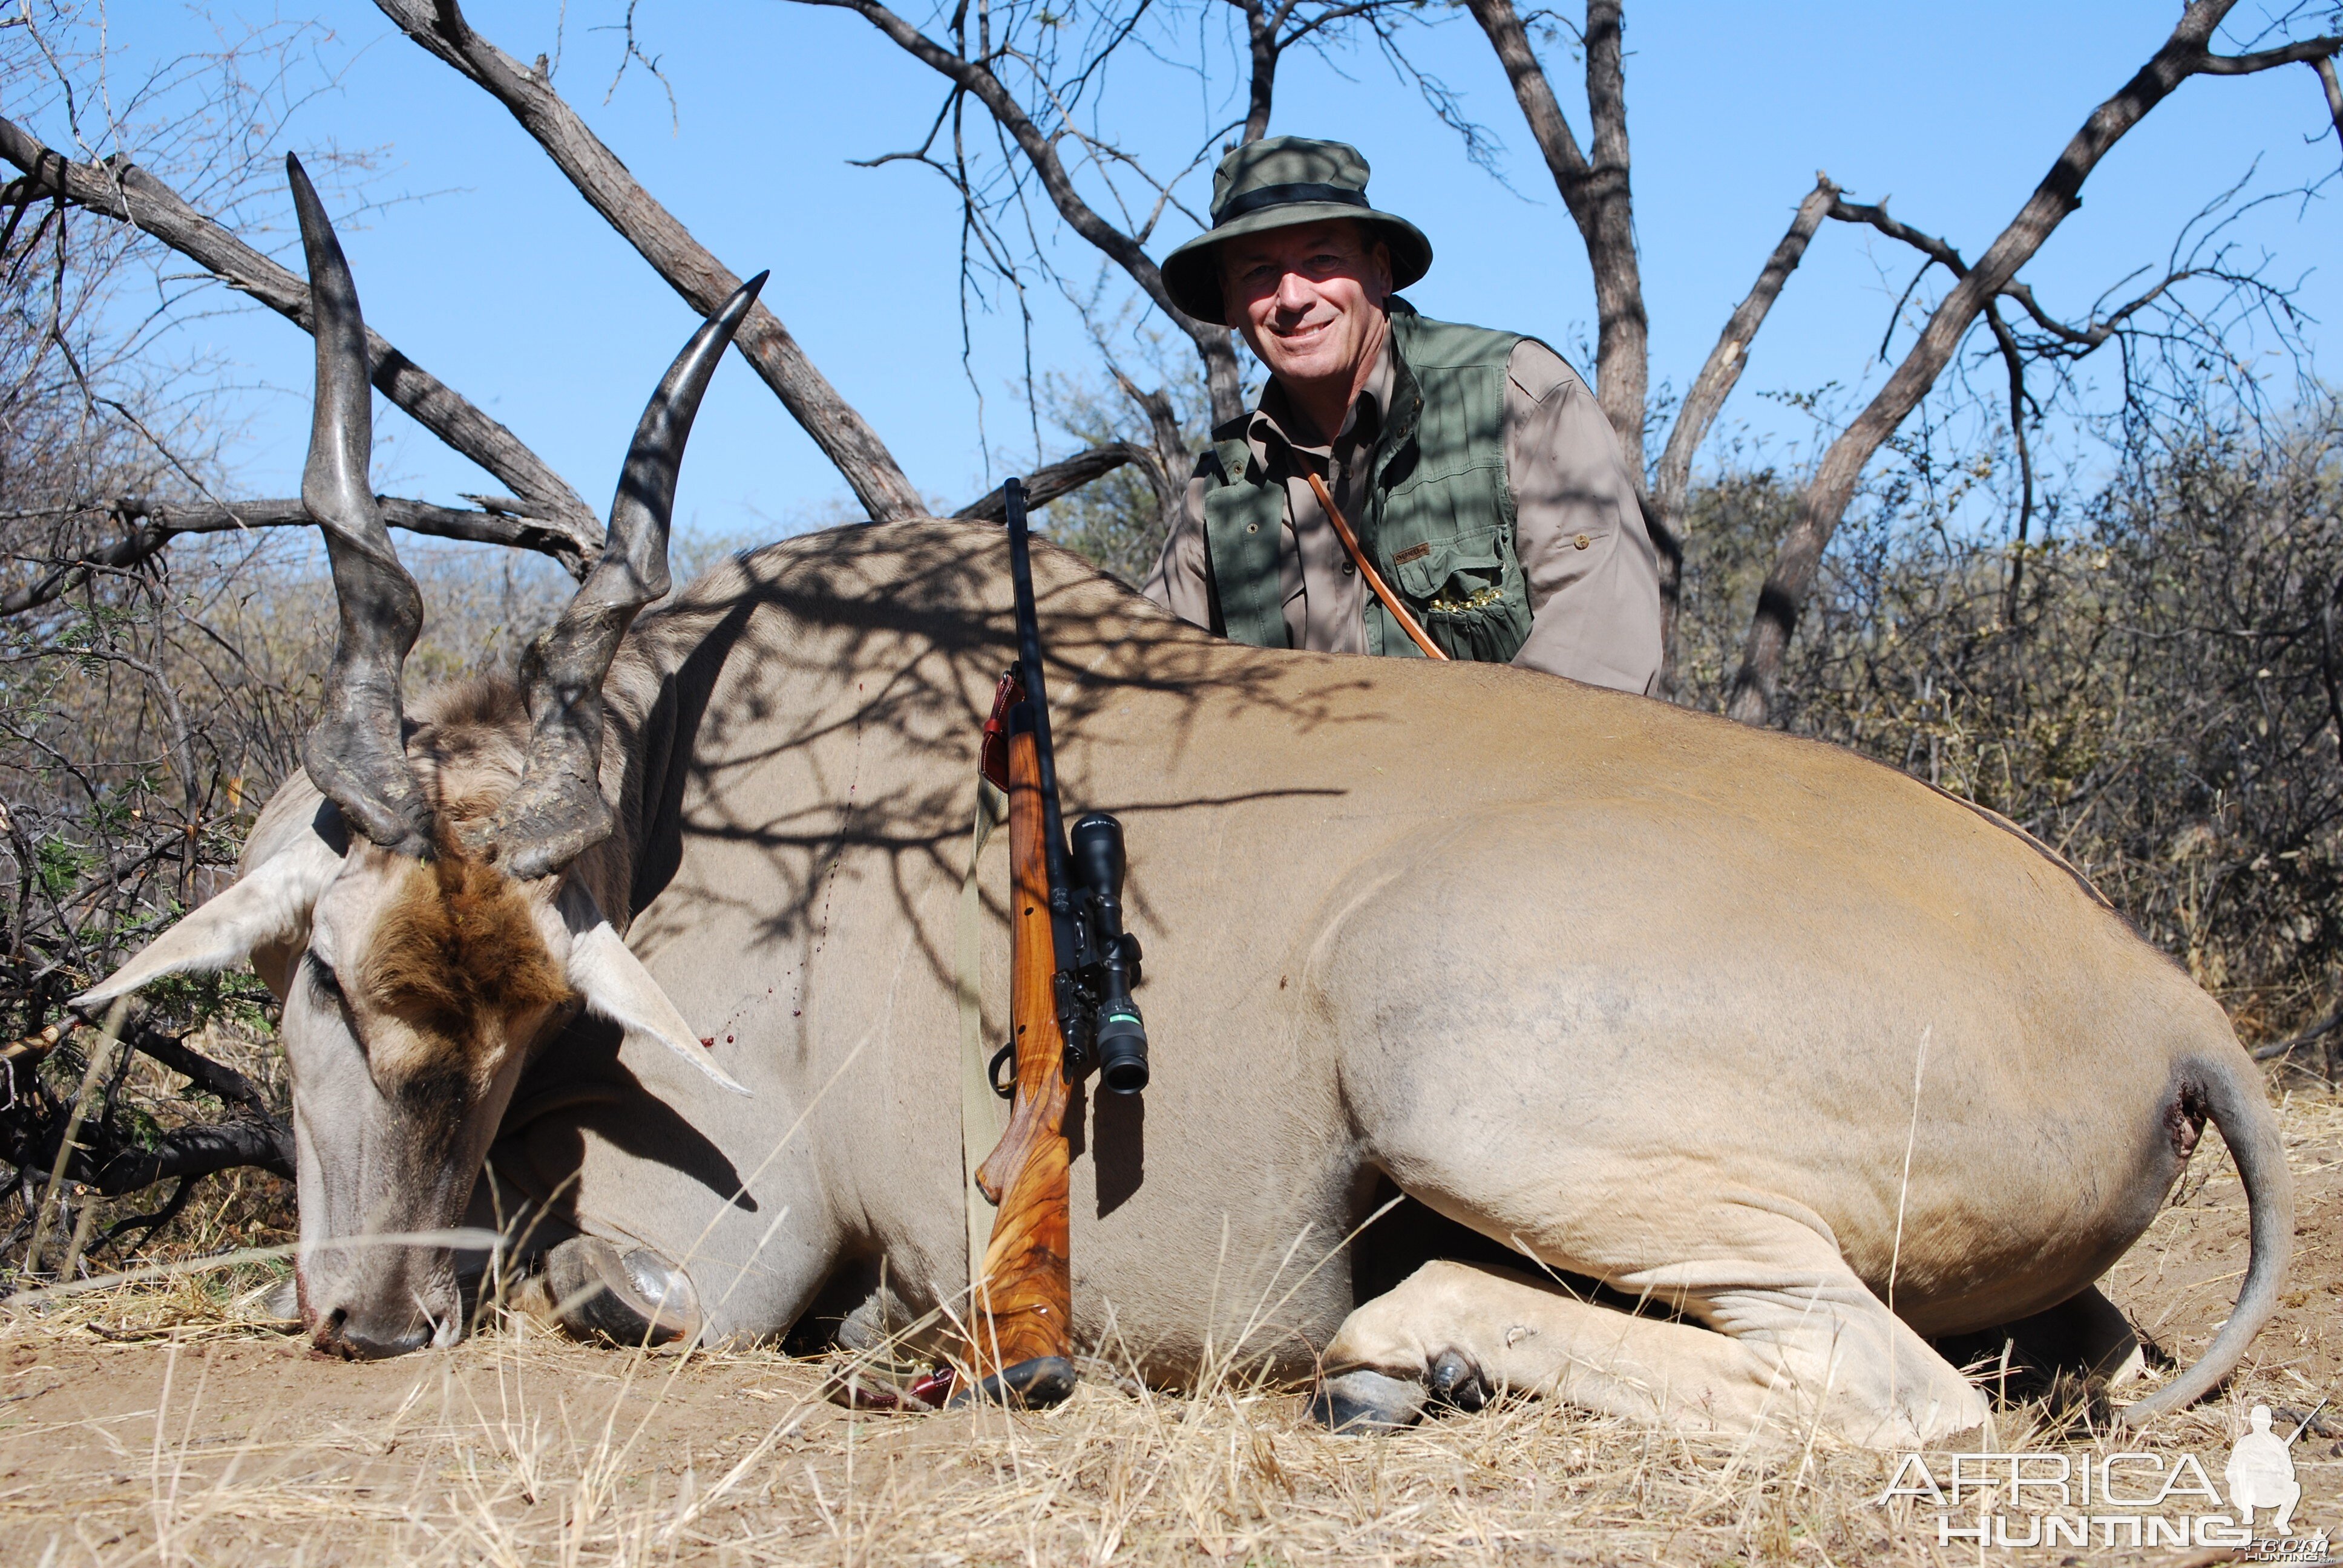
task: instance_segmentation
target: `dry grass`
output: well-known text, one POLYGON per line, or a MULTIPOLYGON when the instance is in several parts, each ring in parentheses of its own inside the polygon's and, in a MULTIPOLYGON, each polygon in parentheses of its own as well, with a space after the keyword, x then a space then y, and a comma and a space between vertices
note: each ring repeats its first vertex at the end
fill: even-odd
MULTIPOLYGON (((101 1292, 13 1318, 0 1335, 0 1560, 30 1563, 1220 1563, 1591 1562, 1887 1563, 1938 1562, 1933 1512, 1874 1507, 1895 1459, 1826 1444, 1660 1432, 1554 1405, 1517 1402, 1382 1441, 1332 1437, 1309 1425, 1299 1394, 1227 1384, 1194 1397, 1151 1393, 1094 1367, 1070 1405, 1048 1414, 856 1415, 822 1400, 823 1366, 768 1352, 648 1356, 566 1344, 512 1322, 451 1350, 367 1367, 324 1362, 251 1321, 269 1276, 265 1267, 101 1292)), ((2056 1426, 2039 1403, 2003 1412, 2001 1446, 2195 1452, 2215 1473, 2251 1402, 2307 1405, 2335 1387, 2343 1108, 2331 1094, 2296 1092, 2283 1111, 2306 1198, 2304 1267, 2248 1372, 2224 1400, 2117 1440, 2056 1426)), ((2183 1359, 2202 1348, 2235 1286, 2243 1218, 2233 1175, 2217 1170, 2190 1186, 2110 1284, 2119 1302, 2183 1359)), ((2343 1445, 2311 1437, 2297 1446, 2305 1524, 2335 1526, 2343 1509, 2343 1445)), ((1996 1553, 1994 1560, 2059 1562, 2061 1553, 1996 1553)))

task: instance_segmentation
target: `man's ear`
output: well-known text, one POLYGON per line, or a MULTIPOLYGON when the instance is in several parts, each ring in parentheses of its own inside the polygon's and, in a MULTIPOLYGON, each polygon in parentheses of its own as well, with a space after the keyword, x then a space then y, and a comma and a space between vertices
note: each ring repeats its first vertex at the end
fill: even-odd
POLYGON ((572 881, 559 893, 559 912, 571 935, 567 970, 568 982, 582 997, 588 1012, 618 1025, 628 1037, 639 1035, 656 1040, 723 1088, 746 1096, 752 1092, 720 1069, 662 989, 621 940, 589 893, 572 881))
POLYGON ((306 941, 314 905, 341 868, 342 858, 314 834, 304 834, 256 867, 224 891, 183 918, 105 980, 74 1000, 76 1006, 91 1007, 129 993, 167 974, 188 972, 216 972, 242 964, 260 950, 297 948, 306 941))

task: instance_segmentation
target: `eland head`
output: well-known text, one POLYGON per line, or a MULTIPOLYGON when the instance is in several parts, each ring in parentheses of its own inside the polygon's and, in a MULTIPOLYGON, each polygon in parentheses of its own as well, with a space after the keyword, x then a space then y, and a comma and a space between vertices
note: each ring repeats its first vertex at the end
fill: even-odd
POLYGON ((242 877, 77 1000, 86 1008, 172 974, 251 963, 285 1003, 281 1036, 291 1069, 297 1145, 301 1312, 317 1348, 349 1356, 384 1356, 455 1339, 462 1331, 455 1259, 442 1234, 462 1219, 493 1135, 530 1054, 578 1007, 665 1044, 729 1090, 741 1089, 710 1060, 671 1001, 628 950, 575 867, 614 827, 601 783, 602 683, 635 613, 668 590, 667 545, 678 466, 704 388, 764 279, 748 281, 697 331, 659 385, 638 427, 611 511, 605 548, 569 605, 524 659, 520 690, 480 689, 441 700, 420 728, 402 711, 401 670, 423 618, 419 590, 395 554, 370 487, 370 390, 366 332, 348 268, 323 208, 296 158, 287 159, 311 280, 317 359, 315 413, 302 500, 325 536, 339 615, 319 718, 302 750, 310 790, 287 788, 256 829, 242 877))

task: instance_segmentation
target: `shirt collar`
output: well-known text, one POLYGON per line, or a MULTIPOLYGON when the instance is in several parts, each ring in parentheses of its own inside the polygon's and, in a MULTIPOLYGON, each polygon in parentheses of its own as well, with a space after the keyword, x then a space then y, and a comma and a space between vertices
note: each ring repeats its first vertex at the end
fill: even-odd
POLYGON ((1246 423, 1245 435, 1253 462, 1265 468, 1274 448, 1284 447, 1325 460, 1331 458, 1332 447, 1351 438, 1359 446, 1371 446, 1380 432, 1382 422, 1389 408, 1394 379, 1393 337, 1387 330, 1382 349, 1334 443, 1310 445, 1294 439, 1288 431, 1299 421, 1280 385, 1272 377, 1246 423))

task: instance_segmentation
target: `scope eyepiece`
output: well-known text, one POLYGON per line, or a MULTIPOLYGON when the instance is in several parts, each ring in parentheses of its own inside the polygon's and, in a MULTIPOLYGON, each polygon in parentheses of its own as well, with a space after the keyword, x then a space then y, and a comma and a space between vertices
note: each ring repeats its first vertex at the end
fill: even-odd
POLYGON ((1147 1040, 1143 1020, 1130 991, 1138 943, 1125 933, 1108 944, 1101 967, 1101 981, 1093 1047, 1102 1085, 1115 1094, 1139 1094, 1148 1084, 1147 1040))
POLYGON ((1134 1010, 1101 1014, 1096 1037, 1101 1083, 1109 1091, 1121 1095, 1135 1095, 1145 1090, 1149 1081, 1146 1037, 1143 1023, 1134 1010))

